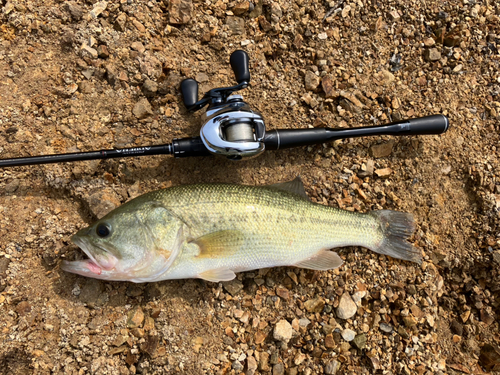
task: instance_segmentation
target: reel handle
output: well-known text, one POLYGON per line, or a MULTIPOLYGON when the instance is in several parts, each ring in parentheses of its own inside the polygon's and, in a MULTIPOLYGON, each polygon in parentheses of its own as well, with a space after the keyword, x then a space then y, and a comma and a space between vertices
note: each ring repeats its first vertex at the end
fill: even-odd
POLYGON ((192 107, 197 103, 198 99, 198 84, 195 80, 191 78, 187 78, 182 81, 180 87, 181 92, 183 97, 183 101, 186 107, 186 108, 190 109, 192 107))
POLYGON ((249 59, 248 55, 245 51, 241 50, 237 50, 231 54, 230 59, 230 63, 233 71, 235 75, 236 81, 240 84, 244 82, 249 83, 250 81, 249 63, 249 59))

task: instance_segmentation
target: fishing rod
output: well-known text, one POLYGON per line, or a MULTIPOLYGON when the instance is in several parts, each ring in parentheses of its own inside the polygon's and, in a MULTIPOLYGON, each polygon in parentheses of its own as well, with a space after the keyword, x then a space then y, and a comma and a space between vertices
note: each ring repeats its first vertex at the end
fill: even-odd
POLYGON ((325 143, 340 139, 379 135, 391 135, 395 136, 440 134, 446 132, 449 126, 449 119, 442 114, 398 121, 384 125, 343 129, 329 128, 287 129, 266 131, 264 119, 259 112, 250 108, 240 95, 231 95, 235 92, 247 88, 250 82, 249 57, 245 51, 237 50, 231 54, 230 61, 238 85, 213 89, 204 94, 202 99, 198 101, 198 83, 193 79, 189 78, 182 81, 180 87, 184 103, 189 112, 194 112, 208 105, 206 113, 202 115, 203 124, 200 131, 200 136, 177 139, 168 144, 72 153, 0 159, 0 167, 8 167, 78 161, 152 155, 173 155, 177 157, 207 156, 212 154, 224 156, 232 160, 239 160, 258 155, 266 150, 276 150, 325 143))

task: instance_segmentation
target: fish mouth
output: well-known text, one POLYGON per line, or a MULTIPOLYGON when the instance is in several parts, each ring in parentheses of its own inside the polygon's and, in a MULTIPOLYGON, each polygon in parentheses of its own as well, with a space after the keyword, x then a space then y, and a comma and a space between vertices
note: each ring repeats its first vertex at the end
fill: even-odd
POLYGON ((85 276, 88 276, 96 278, 102 275, 104 268, 98 263, 93 255, 91 250, 93 246, 87 242, 84 238, 75 235, 71 238, 72 242, 78 246, 88 257, 88 259, 79 260, 75 261, 68 261, 64 260, 61 265, 61 269, 65 271, 85 276))

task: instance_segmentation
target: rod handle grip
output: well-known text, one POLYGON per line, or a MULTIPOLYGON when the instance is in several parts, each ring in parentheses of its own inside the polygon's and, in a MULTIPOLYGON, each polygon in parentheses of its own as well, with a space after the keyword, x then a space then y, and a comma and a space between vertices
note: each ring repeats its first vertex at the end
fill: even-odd
POLYGON ((411 119, 407 120, 409 125, 408 134, 411 135, 422 135, 437 134, 441 134, 447 131, 449 127, 449 119, 445 116, 441 114, 426 116, 424 117, 411 119))

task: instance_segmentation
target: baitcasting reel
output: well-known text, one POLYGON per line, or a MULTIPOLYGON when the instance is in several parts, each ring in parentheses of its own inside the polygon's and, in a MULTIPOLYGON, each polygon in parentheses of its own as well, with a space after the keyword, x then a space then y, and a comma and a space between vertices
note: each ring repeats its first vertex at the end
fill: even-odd
POLYGON ((234 92, 247 88, 250 80, 249 65, 249 57, 245 51, 237 50, 231 54, 230 63, 235 75, 238 85, 230 87, 216 88, 209 91, 198 102, 198 83, 193 79, 189 78, 182 81, 180 86, 185 106, 192 112, 199 110, 208 104, 208 109, 202 118, 203 124, 200 133, 201 140, 207 149, 212 153, 225 156, 233 160, 239 160, 245 157, 251 157, 262 153, 265 149, 264 139, 265 135, 265 124, 261 114, 257 111, 251 109, 249 105, 245 103, 240 95, 230 95, 234 92))

